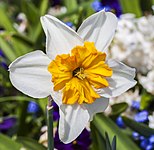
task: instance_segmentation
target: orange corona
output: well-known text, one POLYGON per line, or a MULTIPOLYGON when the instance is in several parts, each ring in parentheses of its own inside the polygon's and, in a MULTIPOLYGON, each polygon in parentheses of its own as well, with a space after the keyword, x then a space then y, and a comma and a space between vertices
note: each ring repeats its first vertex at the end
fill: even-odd
POLYGON ((70 54, 65 54, 59 55, 50 63, 48 67, 48 71, 52 74, 52 81, 54 84, 54 90, 57 91, 62 90, 63 94, 62 102, 65 104, 73 104, 77 103, 79 104, 86 103, 90 104, 94 102, 97 98, 101 97, 95 92, 94 88, 98 89, 101 88, 108 87, 109 85, 108 81, 107 81, 106 77, 111 77, 112 75, 112 70, 105 62, 106 58, 106 54, 97 50, 93 42, 84 42, 84 46, 77 46, 72 49, 70 54))

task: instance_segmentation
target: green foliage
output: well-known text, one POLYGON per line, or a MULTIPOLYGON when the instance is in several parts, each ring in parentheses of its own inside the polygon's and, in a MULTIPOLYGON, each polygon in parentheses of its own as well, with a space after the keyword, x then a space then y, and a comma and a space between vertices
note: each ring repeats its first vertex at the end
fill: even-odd
MULTIPOLYGON (((139 150, 139 149, 136 144, 135 144, 120 130, 119 129, 113 121, 109 118, 102 114, 97 114, 94 118, 93 123, 94 125, 102 136, 104 136, 105 132, 107 131, 108 133, 111 137, 116 136, 117 138, 117 150, 131 150, 129 149, 139 150)), ((111 138, 110 139, 111 141, 111 138)))
POLYGON ((0 36, 0 48, 4 50, 3 51, 6 56, 10 62, 11 62, 17 58, 16 54, 14 53, 11 47, 5 40, 5 39, 0 36))
POLYGON ((122 117, 125 124, 133 130, 144 136, 148 137, 154 134, 154 129, 149 128, 148 126, 142 123, 139 123, 135 121, 124 116, 122 117))
POLYGON ((116 150, 116 143, 117 139, 116 141, 116 136, 114 136, 112 142, 112 150, 116 150))
POLYGON ((23 148, 23 149, 28 150, 45 150, 47 149, 36 141, 32 139, 23 137, 18 137, 17 140, 13 140, 10 138, 2 134, 0 134, 0 149, 5 150, 11 150, 13 147, 13 150, 19 150, 23 148))
POLYGON ((2 134, 0 134, 0 149, 3 150, 11 150, 13 147, 13 150, 19 150, 24 147, 23 146, 23 145, 19 143, 14 141, 8 137, 2 134))
POLYGON ((47 149, 36 141, 30 138, 24 137, 18 137, 16 141, 19 143, 22 143, 23 145, 26 149, 27 150, 45 150, 47 149))
POLYGON ((77 1, 75 0, 70 0, 72 1, 68 0, 64 0, 64 4, 69 12, 70 11, 71 11, 77 8, 78 6, 77 1))
POLYGON ((0 104, 1 102, 12 101, 32 101, 33 100, 34 102, 34 99, 30 98, 31 97, 21 96, 10 96, 6 97, 0 97, 0 104))
POLYGON ((36 25, 38 23, 39 17, 40 16, 39 13, 38 8, 31 2, 33 1, 22 0, 21 3, 21 7, 22 13, 23 11, 26 15, 26 16, 31 24, 34 25, 36 25))
POLYGON ((112 141, 112 146, 110 143, 109 137, 106 131, 105 134, 106 140, 105 138, 106 144, 106 150, 116 150, 116 137, 115 135, 112 141))
POLYGON ((140 5, 140 0, 135 0, 131 1, 127 0, 120 0, 120 3, 122 7, 123 13, 133 13, 137 16, 135 17, 141 17, 142 15, 142 11, 140 5))
POLYGON ((114 118, 118 116, 128 108, 128 104, 125 102, 121 102, 123 103, 118 103, 111 106, 112 110, 111 114, 109 115, 114 118))
POLYGON ((1 26, 7 30, 8 31, 15 31, 15 28, 13 26, 13 20, 12 22, 9 16, 8 16, 6 7, 4 3, 0 3, 0 18, 1 16, 0 26, 1 26))
POLYGON ((141 110, 147 109, 151 104, 151 103, 153 100, 153 96, 147 93, 144 93, 141 98, 141 102, 140 107, 141 110))
POLYGON ((40 16, 44 16, 42 15, 46 14, 48 6, 49 6, 49 3, 48 2, 50 1, 46 0, 42 0, 40 3, 40 16))
POLYGON ((92 140, 91 150, 106 150, 106 144, 105 146, 106 142, 105 144, 105 138, 102 136, 93 123, 92 121, 90 125, 91 130, 91 134, 92 140))
POLYGON ((101 134, 100 133, 93 123, 93 121, 90 126, 91 127, 91 131, 92 141, 91 150, 116 150, 116 136, 113 137, 112 144, 110 142, 109 137, 107 132, 105 132, 105 136, 101 136, 103 135, 101 134))

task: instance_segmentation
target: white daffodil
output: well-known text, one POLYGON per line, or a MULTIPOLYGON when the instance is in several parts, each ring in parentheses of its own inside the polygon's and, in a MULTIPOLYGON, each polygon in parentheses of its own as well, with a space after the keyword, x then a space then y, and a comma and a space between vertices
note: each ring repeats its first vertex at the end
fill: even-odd
POLYGON ((60 109, 59 132, 59 137, 64 143, 68 143, 72 141, 80 134, 87 124, 92 118, 95 113, 104 111, 108 105, 108 98, 117 96, 134 86, 137 82, 134 80, 135 74, 135 70, 115 60, 106 60, 106 55, 105 51, 111 42, 114 35, 117 24, 117 19, 113 13, 101 11, 86 19, 79 28, 77 32, 68 27, 55 17, 48 15, 41 17, 41 22, 46 35, 46 54, 39 50, 30 53, 20 57, 13 62, 9 67, 11 81, 14 86, 23 93, 35 98, 42 98, 51 95, 54 100, 58 105, 60 109))

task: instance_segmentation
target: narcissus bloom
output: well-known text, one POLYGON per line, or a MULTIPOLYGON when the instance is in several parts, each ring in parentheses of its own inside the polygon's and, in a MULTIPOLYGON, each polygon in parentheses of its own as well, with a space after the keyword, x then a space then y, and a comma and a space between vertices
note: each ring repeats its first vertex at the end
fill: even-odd
POLYGON ((59 127, 59 137, 64 143, 68 143, 72 141, 80 134, 87 124, 92 118, 95 113, 104 111, 108 105, 108 98, 117 96, 124 92, 136 84, 135 78, 135 70, 115 60, 108 60, 106 50, 111 42, 114 35, 117 24, 117 19, 113 13, 101 11, 86 19, 79 28, 77 32, 76 32, 67 26, 55 17, 47 15, 41 17, 41 22, 46 35, 46 54, 39 50, 30 53, 20 57, 13 62, 9 67, 11 83, 20 91, 34 98, 42 98, 51 95, 59 107, 60 114, 59 127))

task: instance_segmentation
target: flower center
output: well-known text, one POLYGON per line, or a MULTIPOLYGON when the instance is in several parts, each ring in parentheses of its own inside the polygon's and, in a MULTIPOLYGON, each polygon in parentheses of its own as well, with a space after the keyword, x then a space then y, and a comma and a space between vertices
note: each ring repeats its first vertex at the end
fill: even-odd
POLYGON ((84 42, 84 46, 77 46, 72 49, 70 54, 67 54, 57 55, 55 59, 50 63, 48 67, 48 71, 52 74, 52 81, 54 84, 54 91, 59 91, 60 89, 63 95, 62 100, 63 104, 73 104, 77 103, 80 104, 85 103, 90 104, 94 102, 97 98, 101 98, 99 94, 95 92, 96 90, 94 89, 98 89, 102 88, 110 86, 109 85, 107 78, 111 77, 112 75, 112 69, 105 63, 106 59, 106 54, 97 50, 93 42, 84 42))
POLYGON ((81 67, 82 68, 79 67, 75 69, 75 71, 74 69, 72 74, 74 77, 78 77, 77 78, 82 80, 86 77, 84 73, 84 69, 81 67))

